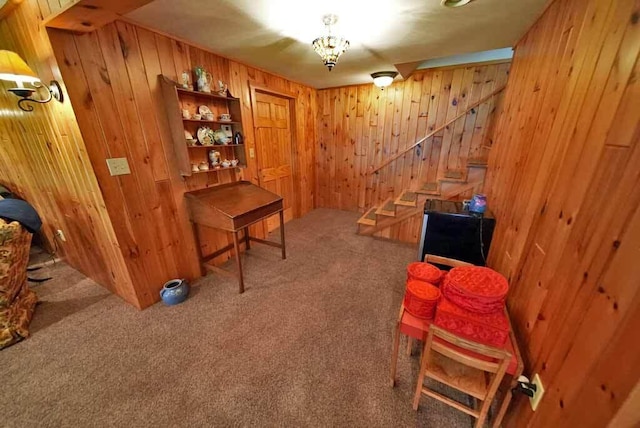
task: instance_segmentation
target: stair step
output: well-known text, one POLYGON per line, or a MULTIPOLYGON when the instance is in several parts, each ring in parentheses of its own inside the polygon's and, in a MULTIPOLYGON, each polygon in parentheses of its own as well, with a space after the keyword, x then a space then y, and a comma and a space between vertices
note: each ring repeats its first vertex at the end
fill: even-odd
POLYGON ((414 192, 410 191, 405 191, 393 202, 397 205, 413 207, 417 207, 418 194, 414 192))
POLYGON ((440 195, 439 183, 435 182, 430 182, 432 183, 427 183, 423 184, 421 188, 417 190, 416 189, 416 193, 422 194, 433 195, 440 195))
POLYGON ((444 177, 448 179, 462 179, 464 176, 463 172, 459 171, 451 170, 445 172, 444 177))
POLYGON ((469 158, 466 163, 467 167, 482 168, 486 168, 488 164, 486 159, 480 158, 469 158))
POLYGON ((464 172, 460 171, 453 170, 449 170, 444 173, 444 178, 439 179, 441 182, 464 183, 467 181, 464 172))
POLYGON ((377 222, 376 209, 376 207, 374 207, 370 209, 356 222, 360 224, 371 226, 375 226, 377 222))
POLYGON ((391 217, 395 217, 396 215, 396 206, 393 199, 389 198, 376 210, 376 214, 378 215, 391 217))

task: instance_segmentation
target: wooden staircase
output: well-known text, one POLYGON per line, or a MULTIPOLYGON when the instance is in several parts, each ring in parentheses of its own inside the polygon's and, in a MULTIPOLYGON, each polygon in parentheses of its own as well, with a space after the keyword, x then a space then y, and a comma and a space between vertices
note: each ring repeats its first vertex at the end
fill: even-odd
MULTIPOLYGON (((396 192, 378 206, 370 207, 358 221, 358 234, 386 237, 399 236, 403 240, 416 239, 418 235, 415 231, 415 221, 407 224, 412 231, 408 234, 397 231, 406 232, 405 227, 393 227, 413 218, 422 215, 424 202, 428 199, 453 200, 470 199, 474 193, 482 192, 487 165, 485 154, 478 158, 472 157, 468 151, 468 155, 459 157, 464 164, 462 169, 449 169, 445 160, 437 165, 437 181, 423 183, 416 188, 404 189, 398 193, 396 192)), ((411 151, 422 148, 421 144, 438 135, 459 119, 465 118, 468 113, 482 104, 490 100, 504 90, 504 85, 490 94, 471 104, 466 106, 466 109, 444 123, 432 129, 423 137, 394 154, 379 165, 370 169, 366 175, 377 174, 386 167, 404 156, 411 151)))
POLYGON ((417 215, 422 215, 425 199, 458 200, 468 198, 474 193, 481 191, 484 180, 487 163, 481 159, 468 159, 465 171, 446 171, 440 179, 436 182, 423 183, 418 189, 405 189, 396 197, 389 197, 382 204, 369 208, 357 222, 358 226, 358 234, 368 236, 375 235, 384 230, 407 220, 417 215))

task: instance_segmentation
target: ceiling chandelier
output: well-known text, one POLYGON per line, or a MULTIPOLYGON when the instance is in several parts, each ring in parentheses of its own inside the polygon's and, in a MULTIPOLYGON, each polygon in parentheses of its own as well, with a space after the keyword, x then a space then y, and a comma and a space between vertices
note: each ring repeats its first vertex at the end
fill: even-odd
POLYGON ((315 51, 322 59, 330 72, 335 65, 338 59, 349 47, 350 45, 349 41, 344 38, 333 35, 331 31, 331 26, 336 24, 338 19, 336 15, 332 14, 323 16, 323 21, 327 29, 327 35, 316 38, 312 43, 315 51))

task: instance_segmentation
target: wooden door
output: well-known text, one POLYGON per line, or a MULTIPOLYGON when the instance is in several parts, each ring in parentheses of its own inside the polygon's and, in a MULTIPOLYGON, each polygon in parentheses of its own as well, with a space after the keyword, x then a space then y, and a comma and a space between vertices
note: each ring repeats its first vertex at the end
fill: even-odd
MULTIPOLYGON (((260 186, 283 197, 284 213, 284 221, 288 221, 293 217, 294 193, 292 170, 292 147, 289 99, 256 91, 253 109, 257 156, 258 172, 260 186)), ((269 232, 279 226, 279 220, 276 215, 267 220, 267 225, 269 232)))

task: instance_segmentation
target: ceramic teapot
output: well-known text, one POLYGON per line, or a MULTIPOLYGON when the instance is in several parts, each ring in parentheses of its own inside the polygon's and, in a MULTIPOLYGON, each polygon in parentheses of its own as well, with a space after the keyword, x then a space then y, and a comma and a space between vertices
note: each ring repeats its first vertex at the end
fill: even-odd
POLYGON ((190 289, 189 285, 187 281, 183 279, 175 279, 165 283, 163 287, 160 292, 160 296, 164 303, 168 305, 175 305, 181 303, 187 299, 190 289))

